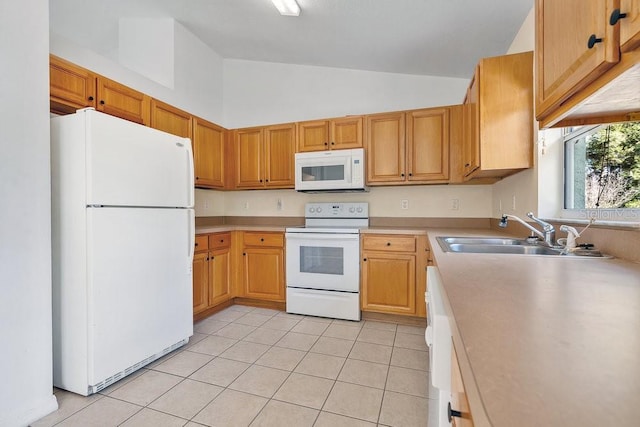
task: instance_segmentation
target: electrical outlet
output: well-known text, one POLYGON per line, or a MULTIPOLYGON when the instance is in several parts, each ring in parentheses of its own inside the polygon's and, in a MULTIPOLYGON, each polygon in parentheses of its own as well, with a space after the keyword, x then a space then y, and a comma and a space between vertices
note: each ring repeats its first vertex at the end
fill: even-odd
POLYGON ((204 209, 209 209, 209 204, 208 200, 205 200, 204 203, 204 209))
POLYGON ((279 198, 277 200, 277 209, 278 211, 282 211, 283 209, 283 205, 282 200, 283 199, 279 198))
POLYGON ((246 200, 243 204, 243 208, 244 210, 248 210, 249 208, 249 202, 247 201, 246 200))
POLYGON ((453 198, 452 200, 451 198, 451 202, 450 209, 453 210, 459 210, 459 199, 455 198, 453 198))
POLYGON ((516 197, 514 194, 512 197, 512 211, 516 211, 516 197))
POLYGON ((401 202, 401 209, 405 210, 409 209, 409 201, 406 199, 402 199, 401 202))

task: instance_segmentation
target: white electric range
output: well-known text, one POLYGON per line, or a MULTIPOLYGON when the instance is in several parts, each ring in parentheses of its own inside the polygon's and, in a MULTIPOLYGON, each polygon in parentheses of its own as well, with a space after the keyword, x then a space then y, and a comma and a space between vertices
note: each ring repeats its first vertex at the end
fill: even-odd
POLYGON ((286 278, 287 284, 286 311, 292 313, 360 321, 360 240, 359 236, 361 228, 369 227, 368 203, 340 203, 309 203, 305 205, 305 227, 286 228, 286 278))

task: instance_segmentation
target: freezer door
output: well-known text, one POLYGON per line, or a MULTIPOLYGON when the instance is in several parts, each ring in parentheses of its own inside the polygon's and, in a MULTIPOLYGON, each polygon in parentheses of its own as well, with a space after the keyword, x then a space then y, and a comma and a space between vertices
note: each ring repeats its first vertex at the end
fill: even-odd
POLYGON ((87 205, 126 206, 194 207, 193 159, 190 140, 91 110, 84 110, 77 113, 85 116, 87 174, 87 205))
POLYGON ((90 208, 87 213, 88 229, 87 255, 88 261, 88 380, 90 387, 192 335, 193 331, 192 315, 192 302, 193 210, 187 209, 112 208, 90 208))

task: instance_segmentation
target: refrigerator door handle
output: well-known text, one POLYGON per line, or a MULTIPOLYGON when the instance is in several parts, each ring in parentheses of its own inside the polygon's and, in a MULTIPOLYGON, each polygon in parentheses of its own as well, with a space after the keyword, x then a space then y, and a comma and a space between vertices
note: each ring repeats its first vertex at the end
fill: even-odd
POLYGON ((189 231, 188 229, 189 236, 188 243, 189 241, 188 254, 190 262, 191 264, 193 261, 195 246, 195 213, 193 209, 189 209, 189 231))
POLYGON ((195 179, 194 162, 192 146, 190 138, 185 138, 186 150, 187 155, 188 171, 188 176, 189 193, 188 207, 195 207, 194 193, 195 183, 195 179))

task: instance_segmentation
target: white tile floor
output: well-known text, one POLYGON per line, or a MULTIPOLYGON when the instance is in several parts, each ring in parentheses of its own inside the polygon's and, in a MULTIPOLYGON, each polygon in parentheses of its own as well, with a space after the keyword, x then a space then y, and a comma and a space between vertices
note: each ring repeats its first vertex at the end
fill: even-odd
POLYGON ((93 396, 84 397, 58 389, 54 390, 60 409, 35 423, 32 427, 59 426, 252 426, 331 426, 427 426, 429 397, 433 392, 428 380, 428 357, 423 328, 371 321, 352 322, 294 315, 273 310, 234 305, 196 324, 194 335, 188 344, 93 396))

